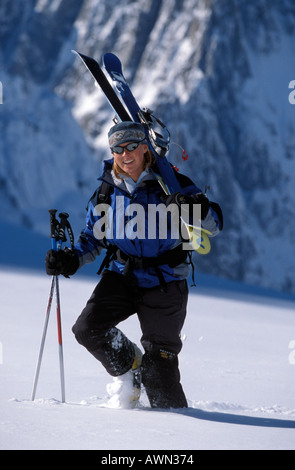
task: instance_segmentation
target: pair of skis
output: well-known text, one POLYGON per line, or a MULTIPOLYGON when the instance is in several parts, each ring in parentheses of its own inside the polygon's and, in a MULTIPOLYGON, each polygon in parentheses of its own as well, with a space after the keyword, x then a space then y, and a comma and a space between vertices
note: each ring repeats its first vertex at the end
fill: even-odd
MULTIPOLYGON (((118 57, 112 53, 108 53, 103 56, 103 64, 106 75, 96 60, 76 51, 72 51, 78 55, 95 80, 102 90, 116 115, 117 121, 133 121, 143 124, 150 150, 154 153, 159 174, 153 172, 162 188, 167 195, 179 192, 182 193, 182 189, 179 183, 172 167, 165 156, 168 150, 170 137, 169 132, 161 121, 155 117, 149 109, 142 109, 140 108, 129 87, 123 74, 122 65, 118 57)), ((196 251, 200 254, 207 254, 211 248, 210 242, 208 236, 210 232, 205 230, 199 226, 190 225, 182 220, 186 228, 192 249, 196 251)))

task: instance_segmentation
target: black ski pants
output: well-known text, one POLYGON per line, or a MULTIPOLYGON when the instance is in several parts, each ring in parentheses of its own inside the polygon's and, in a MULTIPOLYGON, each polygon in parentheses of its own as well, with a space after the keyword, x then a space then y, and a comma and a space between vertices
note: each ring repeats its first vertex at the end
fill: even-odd
POLYGON ((105 270, 101 279, 73 327, 73 332, 78 342, 86 348, 105 368, 113 376, 119 376, 131 369, 134 359, 134 345, 116 326, 133 314, 137 313, 142 332, 141 342, 145 352, 142 361, 142 381, 152 407, 169 408, 176 408, 187 407, 187 402, 180 381, 180 374, 178 364, 178 355, 182 346, 180 334, 185 319, 188 291, 186 280, 175 281, 168 283, 166 292, 159 286, 151 288, 139 288, 135 294, 121 274, 105 270))

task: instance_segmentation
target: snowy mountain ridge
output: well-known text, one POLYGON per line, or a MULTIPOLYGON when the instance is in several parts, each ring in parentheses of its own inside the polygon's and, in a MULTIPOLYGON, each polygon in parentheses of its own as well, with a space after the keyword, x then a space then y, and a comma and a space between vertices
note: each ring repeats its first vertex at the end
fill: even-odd
POLYGON ((222 205, 225 219, 224 233, 212 242, 213 248, 208 256, 196 258, 198 269, 207 273, 295 293, 294 229, 295 223, 295 107, 288 101, 290 80, 295 79, 295 70, 290 58, 294 57, 295 6, 293 0, 275 1, 267 5, 263 0, 247 1, 186 0, 150 1, 136 0, 108 1, 80 0, 76 2, 39 0, 15 1, 4 0, 0 6, 0 79, 3 86, 3 103, 0 108, 0 217, 5 221, 27 226, 44 234, 48 233, 48 209, 54 207, 69 212, 77 235, 84 224, 84 208, 95 187, 102 160, 108 156, 106 133, 112 123, 113 115, 101 93, 93 85, 92 79, 71 50, 75 49, 98 59, 110 50, 119 56, 124 66, 126 76, 141 105, 151 107, 169 128, 172 140, 185 148, 189 156, 188 162, 182 162, 179 147, 171 144, 169 159, 203 188, 210 184, 209 197, 222 205))

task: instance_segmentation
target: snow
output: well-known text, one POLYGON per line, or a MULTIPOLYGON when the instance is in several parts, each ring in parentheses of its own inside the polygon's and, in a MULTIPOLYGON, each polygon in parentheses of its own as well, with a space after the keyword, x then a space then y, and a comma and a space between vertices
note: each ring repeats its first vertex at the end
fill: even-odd
MULTIPOLYGON (((1 303, 0 330, 0 373, 1 377, 0 402, 0 448, 8 450, 137 450, 143 450, 270 449, 295 449, 294 365, 295 313, 294 296, 287 300, 275 294, 267 296, 254 289, 236 289, 232 283, 226 288, 220 280, 200 277, 199 287, 190 289, 187 319, 183 331, 183 348, 180 354, 180 364, 183 386, 189 401, 189 408, 184 410, 151 410, 144 392, 139 407, 133 410, 112 409, 101 407, 107 397, 106 386, 111 380, 100 364, 83 348, 77 343, 71 331, 72 326, 97 282, 97 277, 78 274, 71 279, 60 278, 60 285, 66 394, 66 403, 61 403, 57 333, 54 304, 51 313, 35 401, 31 402, 31 392, 49 293, 50 279, 43 271, 1 266, 0 272, 1 303)), ((123 323, 120 327, 130 339, 140 345, 140 331, 136 315, 123 323)))

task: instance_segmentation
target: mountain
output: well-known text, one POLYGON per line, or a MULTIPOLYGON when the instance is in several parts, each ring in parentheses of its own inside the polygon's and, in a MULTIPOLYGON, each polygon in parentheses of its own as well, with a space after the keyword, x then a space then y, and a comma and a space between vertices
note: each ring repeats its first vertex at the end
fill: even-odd
POLYGON ((295 79, 294 58, 295 3, 291 0, 276 0, 267 3, 263 0, 120 0, 76 0, 26 0, 2 0, 0 7, 0 76, 3 92, 3 102, 0 106, 0 216, 3 221, 25 226, 44 234, 48 233, 48 209, 54 207, 69 212, 77 236, 83 226, 86 202, 95 188, 103 159, 109 156, 106 134, 112 123, 113 115, 104 98, 81 63, 70 50, 75 49, 99 60, 105 52, 115 52, 124 64, 125 74, 142 106, 150 107, 169 128, 172 142, 169 159, 201 187, 210 186, 208 197, 221 203, 224 213, 224 231, 212 244, 210 255, 195 258, 197 269, 205 273, 295 293, 295 259, 294 255, 295 219, 295 108, 288 99, 290 81, 295 79), (179 146, 183 146, 190 157, 186 162, 182 161, 179 146))

